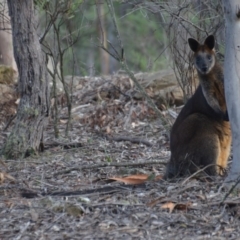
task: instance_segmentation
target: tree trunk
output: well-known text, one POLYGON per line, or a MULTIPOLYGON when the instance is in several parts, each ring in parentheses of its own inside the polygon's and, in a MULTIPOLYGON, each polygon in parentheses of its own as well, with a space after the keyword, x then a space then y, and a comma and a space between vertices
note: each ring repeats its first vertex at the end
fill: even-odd
POLYGON ((21 98, 18 108, 16 122, 8 139, 2 151, 7 158, 15 158, 24 157, 41 149, 43 137, 43 131, 48 123, 49 107, 49 90, 48 77, 45 65, 45 58, 42 52, 35 27, 35 16, 33 2, 32 0, 8 0, 9 14, 11 18, 12 31, 14 54, 15 60, 18 68, 19 74, 18 90, 21 98))
POLYGON ((10 23, 8 20, 7 16, 8 12, 7 1, 5 0, 0 0, 0 10, 1 14, 0 29, 1 29, 0 34, 0 64, 2 65, 6 65, 13 68, 15 70, 17 70, 17 67, 14 59, 13 52, 12 40, 11 27, 10 23))
MULTIPOLYGON (((105 25, 104 5, 104 1, 98 0, 96 5, 98 18, 98 28, 97 26, 98 31, 99 39, 105 48, 107 48, 107 31, 105 25)), ((109 54, 105 51, 103 49, 99 48, 100 50, 100 56, 101 72, 104 76, 105 75, 109 74, 109 54)))
POLYGON ((229 117, 231 124, 232 133, 233 149, 233 160, 229 175, 228 176, 227 181, 232 180, 236 180, 240 175, 240 109, 239 105, 240 101, 240 10, 239 6, 240 4, 240 0, 222 0, 226 26, 226 31, 225 40, 226 38, 224 69, 224 76, 225 92, 227 103, 229 117))

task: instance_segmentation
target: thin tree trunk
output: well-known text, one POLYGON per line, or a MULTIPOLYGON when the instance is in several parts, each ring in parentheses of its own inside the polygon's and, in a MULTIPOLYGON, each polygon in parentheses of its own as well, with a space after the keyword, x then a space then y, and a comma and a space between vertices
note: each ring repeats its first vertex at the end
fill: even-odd
MULTIPOLYGON (((104 47, 107 48, 107 31, 105 25, 104 6, 104 1, 100 0, 98 0, 96 5, 97 9, 98 21, 98 32, 99 38, 104 47)), ((101 72, 104 76, 105 75, 109 74, 109 54, 105 51, 103 49, 99 48, 100 50, 100 54, 101 72)))
POLYGON ((41 149, 43 137, 43 131, 48 123, 49 107, 49 91, 48 76, 45 65, 45 58, 42 52, 34 24, 35 22, 35 16, 33 2, 32 0, 8 0, 9 14, 11 19, 13 43, 15 60, 18 68, 19 74, 18 90, 21 98, 19 106, 18 106, 16 122, 10 135, 3 149, 4 155, 8 158, 16 158, 25 156, 38 151, 41 149))
POLYGON ((240 0, 222 0, 223 7, 226 24, 226 33, 225 37, 226 41, 225 51, 224 74, 225 93, 227 102, 228 112, 231 124, 232 133, 233 149, 233 160, 230 172, 227 181, 237 179, 240 175, 240 109, 239 105, 240 101, 240 10, 239 8, 240 4, 240 0))

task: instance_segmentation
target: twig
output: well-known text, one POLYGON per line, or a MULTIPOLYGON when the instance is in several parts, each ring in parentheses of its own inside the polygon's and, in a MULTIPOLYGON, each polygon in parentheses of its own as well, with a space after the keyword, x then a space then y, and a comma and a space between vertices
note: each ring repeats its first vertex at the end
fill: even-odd
POLYGON ((10 118, 6 124, 3 130, 4 131, 6 131, 9 126, 16 117, 16 114, 10 118))
POLYGON ((26 223, 25 224, 21 229, 20 234, 14 239, 18 240, 22 238, 22 236, 29 226, 30 225, 30 221, 29 221, 26 223))
POLYGON ((58 220, 65 216, 65 213, 63 213, 55 219, 50 225, 50 226, 45 229, 45 232, 49 231, 55 224, 58 220))
POLYGON ((188 181, 199 173, 202 172, 209 167, 214 166, 216 166, 216 164, 210 164, 206 166, 205 167, 200 169, 184 180, 181 185, 185 185, 187 181, 188 181))
MULTIPOLYGON (((162 161, 146 161, 148 162, 143 162, 127 163, 129 162, 123 163, 111 163, 95 164, 87 166, 78 167, 74 167, 67 169, 66 170, 54 173, 53 176, 57 176, 57 175, 70 173, 72 171, 79 171, 89 169, 99 168, 108 167, 125 167, 136 166, 145 165, 162 164, 166 165, 166 162, 162 161)), ((166 160, 170 157, 165 157, 167 158, 163 158, 162 160, 166 160)))
POLYGON ((237 179, 235 184, 233 185, 232 186, 230 189, 225 195, 223 199, 220 204, 222 205, 224 202, 236 187, 240 182, 240 177, 237 178, 239 179, 237 179))

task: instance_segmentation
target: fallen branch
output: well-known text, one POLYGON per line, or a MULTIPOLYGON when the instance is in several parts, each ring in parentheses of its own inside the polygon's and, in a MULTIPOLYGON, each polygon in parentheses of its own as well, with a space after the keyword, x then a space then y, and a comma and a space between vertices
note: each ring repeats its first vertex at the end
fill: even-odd
POLYGON ((99 188, 94 189, 90 189, 71 191, 65 191, 45 192, 38 192, 31 189, 23 189, 22 193, 21 191, 21 196, 27 198, 33 198, 43 196, 67 196, 86 195, 93 195, 98 194, 96 195, 103 194, 111 194, 116 192, 123 191, 136 190, 137 188, 142 189, 140 188, 145 188, 145 184, 140 185, 142 186, 134 186, 130 185, 122 186, 106 186, 99 188))
POLYGON ((67 143, 56 141, 58 140, 53 140, 55 141, 47 142, 44 144, 44 148, 45 150, 51 148, 59 146, 63 147, 63 149, 67 149, 78 148, 84 146, 79 142, 65 142, 67 143))
MULTIPOLYGON (((128 163, 129 162, 121 163, 111 163, 95 164, 87 166, 78 167, 74 167, 58 172, 54 173, 53 176, 57 176, 58 175, 70 173, 72 171, 80 171, 88 169, 100 168, 107 167, 126 167, 135 166, 146 165, 161 164, 165 165, 167 163, 164 161, 150 161, 146 162, 142 162, 128 163)), ((167 158, 162 158, 165 160, 169 159, 169 157, 165 157, 167 158)))
POLYGON ((128 141, 132 143, 136 143, 140 144, 141 143, 149 147, 151 147, 153 144, 148 141, 144 139, 132 137, 122 136, 112 136, 112 137, 106 134, 102 133, 98 133, 100 136, 108 140, 109 141, 114 141, 119 142, 124 141, 128 141))

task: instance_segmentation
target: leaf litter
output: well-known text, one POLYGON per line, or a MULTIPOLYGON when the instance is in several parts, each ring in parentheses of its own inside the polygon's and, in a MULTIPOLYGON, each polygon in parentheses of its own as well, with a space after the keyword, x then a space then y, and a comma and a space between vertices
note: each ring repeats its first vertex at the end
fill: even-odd
MULTIPOLYGON (((69 133, 69 138, 64 137, 67 112, 63 102, 61 111, 59 127, 60 139, 54 139, 53 123, 51 119, 45 135, 45 151, 37 156, 21 159, 5 160, 1 170, 0 201, 0 216, 1 222, 0 239, 235 239, 239 238, 240 197, 238 192, 234 192, 222 203, 226 192, 222 189, 223 177, 207 178, 201 175, 188 178, 169 181, 162 180, 167 160, 170 156, 168 134, 144 99, 135 99, 130 96, 137 91, 126 76, 117 76, 118 81, 111 82, 103 80, 81 80, 77 89, 73 94, 74 98, 73 117, 72 127, 69 133), (118 181, 107 181, 114 178, 118 181), (119 137, 123 137, 121 141, 117 141, 119 137)), ((166 118, 173 122, 172 112, 179 111, 172 106, 169 112, 164 112, 166 118)), ((8 128, 0 139, 2 145, 11 128, 8 128)))

